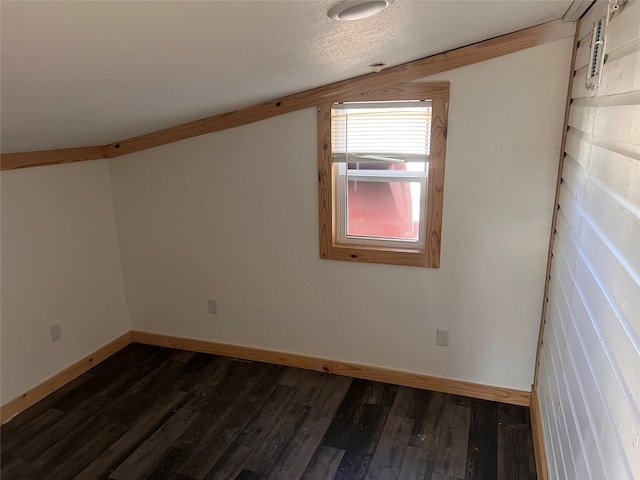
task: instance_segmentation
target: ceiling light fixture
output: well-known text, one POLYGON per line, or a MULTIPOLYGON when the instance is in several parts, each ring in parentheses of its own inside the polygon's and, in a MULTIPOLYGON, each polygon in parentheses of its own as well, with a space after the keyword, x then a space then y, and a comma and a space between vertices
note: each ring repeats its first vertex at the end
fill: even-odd
POLYGON ((351 21, 363 19, 374 15, 380 12, 389 6, 394 0, 347 0, 339 3, 332 7, 327 13, 330 18, 340 21, 351 21))

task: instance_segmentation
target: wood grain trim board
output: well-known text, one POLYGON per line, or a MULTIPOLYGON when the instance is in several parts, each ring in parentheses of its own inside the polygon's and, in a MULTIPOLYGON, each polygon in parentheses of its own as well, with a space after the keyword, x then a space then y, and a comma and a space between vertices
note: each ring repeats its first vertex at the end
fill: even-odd
POLYGON ((17 414, 25 410, 55 391, 67 384, 131 343, 132 343, 132 337, 131 332, 127 332, 58 373, 4 405, 0 409, 0 422, 4 423, 17 414))
POLYGON ((1 170, 6 170, 55 164, 69 163, 82 161, 99 159, 107 157, 107 150, 106 146, 97 146, 95 147, 85 147, 50 150, 42 152, 27 152, 1 155, 1 170))
POLYGON ((542 423, 536 388, 532 388, 530 401, 530 411, 531 425, 536 466, 537 478, 539 480, 548 480, 548 472, 546 456, 546 450, 544 444, 544 439, 542 427, 542 423))
POLYGON ((386 69, 381 72, 368 74, 292 95, 237 111, 220 114, 103 146, 4 154, 0 155, 0 170, 10 169, 102 158, 111 158, 194 137, 200 135, 243 125, 331 101, 338 101, 365 92, 386 91, 396 89, 401 84, 413 81, 435 74, 487 60, 572 36, 575 32, 575 25, 557 20, 484 41, 386 69))
POLYGON ((365 92, 353 97, 346 97, 344 101, 415 100, 432 100, 431 143, 427 193, 425 197, 426 226, 425 245, 421 248, 398 248, 341 242, 338 235, 336 227, 339 221, 337 212, 339 203, 337 192, 338 176, 337 168, 332 159, 331 120, 331 102, 319 104, 317 121, 318 135, 319 228, 320 258, 354 262, 374 263, 436 268, 440 267, 440 255, 446 152, 447 112, 450 86, 449 82, 402 84, 402 91, 394 92, 365 92))
POLYGON ((206 353, 246 360, 250 360, 318 371, 393 384, 525 406, 530 405, 530 392, 516 390, 393 370, 384 368, 331 360, 296 354, 266 350, 258 348, 227 344, 139 331, 129 331, 35 387, 6 404, 0 408, 0 422, 4 423, 89 370, 94 366, 133 342, 190 351, 206 353))
POLYGON ((535 366, 534 373, 534 388, 537 387, 539 368, 541 357, 540 357, 544 335, 546 320, 551 272, 553 257, 553 251, 558 214, 563 171, 568 128, 573 86, 573 82, 578 45, 577 24, 572 24, 574 29, 574 40, 569 78, 566 97, 562 139, 561 138, 560 153, 556 181, 555 197, 550 232, 545 281, 538 339, 537 345, 535 366))
POLYGON ((251 347, 214 342, 139 331, 130 331, 134 342, 218 355, 246 360, 250 360, 318 371, 416 388, 524 406, 530 406, 530 392, 436 377, 415 373, 399 371, 385 368, 320 358, 297 354, 280 352, 251 347))

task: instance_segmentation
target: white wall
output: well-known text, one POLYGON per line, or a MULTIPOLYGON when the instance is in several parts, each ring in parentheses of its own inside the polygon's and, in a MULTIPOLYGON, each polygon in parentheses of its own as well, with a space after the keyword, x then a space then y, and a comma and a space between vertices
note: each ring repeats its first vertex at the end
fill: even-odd
POLYGON ((110 160, 111 181, 132 327, 136 329, 324 357, 525 390, 529 390, 532 379, 567 81, 572 41, 568 39, 442 74, 437 78, 451 80, 451 93, 441 266, 439 270, 319 260, 315 109, 310 109, 110 160), (450 347, 435 347, 435 327, 450 328, 450 347), (207 297, 218 299, 219 316, 207 314, 207 297))
POLYGON ((638 95, 640 91, 640 1, 629 2, 612 18, 606 42, 607 61, 604 66, 602 84, 595 90, 585 90, 585 74, 593 24, 605 15, 607 2, 599 2, 581 21, 574 85, 554 247, 548 306, 537 388, 550 475, 550 479, 640 479, 640 104, 638 95))
POLYGON ((107 165, 105 160, 7 171, 1 173, 2 216, 1 245, 2 260, 1 271, 1 401, 3 405, 130 329, 107 165), (50 342, 49 325, 60 322, 63 339, 55 344, 50 342))

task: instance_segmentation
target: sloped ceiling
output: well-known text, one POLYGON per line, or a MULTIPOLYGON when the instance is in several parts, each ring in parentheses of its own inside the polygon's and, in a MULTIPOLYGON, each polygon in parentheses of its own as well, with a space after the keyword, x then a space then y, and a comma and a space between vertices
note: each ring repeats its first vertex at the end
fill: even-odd
POLYGON ((326 12, 336 1, 234 1, 62 2, 2 1, 0 7, 1 29, 1 151, 7 153, 106 144, 227 111, 233 110, 370 72, 367 65, 380 61, 392 66, 560 18, 571 4, 571 0, 456 1, 398 0, 378 16, 355 22, 339 23, 328 18, 326 12))

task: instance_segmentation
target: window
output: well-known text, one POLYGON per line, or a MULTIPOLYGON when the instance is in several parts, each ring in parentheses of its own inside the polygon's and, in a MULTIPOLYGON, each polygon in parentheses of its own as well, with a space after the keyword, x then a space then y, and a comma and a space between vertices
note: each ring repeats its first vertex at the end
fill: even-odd
POLYGON ((366 94, 318 106, 320 208, 320 258, 360 262, 384 263, 439 268, 444 180, 445 144, 449 83, 407 85, 390 88, 389 92, 366 94))

